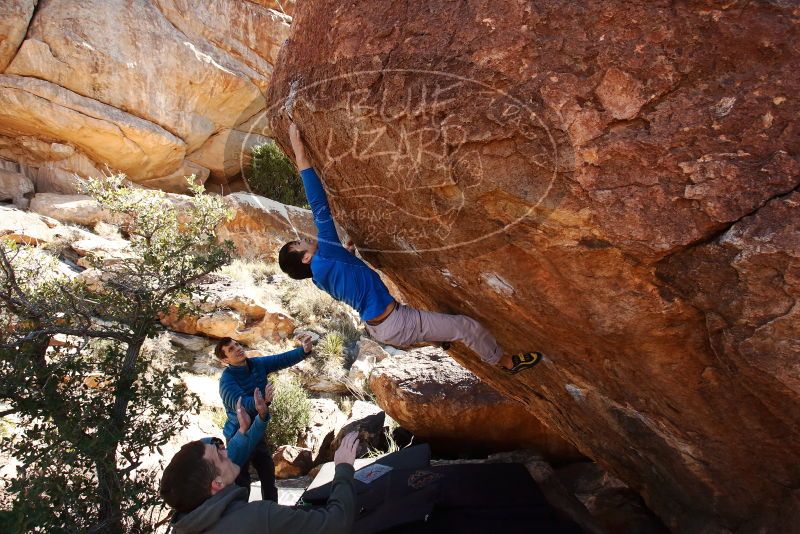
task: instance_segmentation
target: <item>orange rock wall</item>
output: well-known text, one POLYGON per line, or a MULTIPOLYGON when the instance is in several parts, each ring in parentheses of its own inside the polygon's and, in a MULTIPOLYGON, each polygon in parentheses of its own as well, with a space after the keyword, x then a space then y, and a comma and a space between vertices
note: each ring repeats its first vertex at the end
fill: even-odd
POLYGON ((470 314, 488 326, 507 350, 540 349, 548 356, 535 370, 510 378, 461 351, 461 362, 496 388, 515 399, 641 493, 650 505, 677 533, 778 528, 800 510, 800 346, 800 211, 800 137, 798 129, 800 74, 800 14, 792 2, 530 2, 474 0, 417 2, 308 0, 298 4, 290 36, 277 61, 268 98, 268 113, 284 147, 290 116, 302 127, 312 157, 324 180, 337 218, 363 252, 415 306, 470 314))

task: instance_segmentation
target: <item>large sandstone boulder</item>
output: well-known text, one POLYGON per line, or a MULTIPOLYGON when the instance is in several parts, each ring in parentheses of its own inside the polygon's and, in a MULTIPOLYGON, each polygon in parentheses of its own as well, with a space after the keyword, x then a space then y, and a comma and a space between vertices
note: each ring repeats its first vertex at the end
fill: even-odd
MULTIPOLYGON (((29 164, 42 160, 43 155, 38 146, 44 140, 59 140, 59 146, 74 147, 100 165, 107 164, 112 168, 124 172, 134 180, 148 179, 176 171, 187 151, 184 142, 160 126, 47 81, 29 77, 2 75, 0 79, 0 135, 13 138, 17 141, 9 145, 23 150, 22 162, 29 164)), ((15 153, 11 147, 2 153, 13 158, 15 153)), ((58 158, 61 154, 51 156, 48 151, 45 161, 58 158)))
POLYGON ((322 174, 334 212, 366 258, 392 279, 410 304, 468 314, 485 323, 507 351, 542 349, 547 359, 533 370, 509 377, 458 346, 457 359, 502 393, 521 401, 531 412, 641 494, 671 529, 682 532, 752 530, 800 512, 800 402, 797 304, 800 265, 799 154, 800 31, 793 2, 533 2, 428 2, 400 4, 386 0, 359 0, 342 9, 332 0, 301 1, 273 75, 268 104, 276 138, 286 149, 289 116, 302 127, 310 156, 322 174))
POLYGON ((264 98, 280 44, 286 39, 291 19, 277 2, 170 0, 93 0, 78 2, 67 0, 7 0, 0 9, 0 134, 0 155, 30 167, 30 179, 43 167, 50 169, 48 174, 62 182, 66 174, 77 172, 81 177, 95 176, 106 169, 125 172, 135 181, 177 192, 186 190, 180 179, 193 164, 186 156, 198 152, 191 160, 205 162, 193 171, 200 179, 222 168, 233 174, 226 159, 246 149, 265 133, 264 98), (67 148, 69 155, 43 148, 54 143, 67 148), (211 137, 217 138, 209 149, 205 144, 211 137), (240 133, 234 138, 227 134, 233 129, 240 133))
POLYGON ((373 368, 369 383, 378 405, 390 416, 420 439, 440 451, 481 453, 530 448, 553 460, 567 460, 583 457, 576 449, 559 435, 545 426, 519 402, 505 397, 480 380, 472 373, 462 367, 439 348, 427 347, 387 358, 373 368))
POLYGON ((208 169, 209 175, 216 183, 226 184, 236 177, 241 176, 243 169, 250 165, 251 157, 251 148, 266 143, 269 139, 264 136, 230 129, 226 129, 210 138, 197 150, 192 153, 188 158, 193 163, 208 169))

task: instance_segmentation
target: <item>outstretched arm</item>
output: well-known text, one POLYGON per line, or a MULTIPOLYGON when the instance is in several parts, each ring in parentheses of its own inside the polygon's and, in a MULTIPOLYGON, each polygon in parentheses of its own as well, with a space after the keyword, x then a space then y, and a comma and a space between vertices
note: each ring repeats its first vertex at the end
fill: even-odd
POLYGON ((320 179, 313 168, 306 154, 304 145, 299 130, 293 122, 289 128, 290 140, 295 154, 295 158, 305 189, 307 199, 311 208, 318 231, 318 241, 320 246, 331 245, 342 246, 335 227, 326 194, 320 179))
POLYGON ((298 363, 305 359, 313 350, 313 346, 311 336, 307 334, 301 334, 296 338, 301 344, 301 346, 286 352, 274 355, 250 358, 251 362, 263 367, 265 373, 271 373, 289 367, 298 363))
POLYGON ((352 530, 356 512, 356 490, 353 477, 354 471, 353 465, 358 445, 357 433, 351 433, 344 438, 340 447, 335 456, 335 475, 333 481, 332 490, 325 507, 307 510, 282 507, 270 504, 267 513, 268 532, 312 532, 324 534, 348 532, 352 530))

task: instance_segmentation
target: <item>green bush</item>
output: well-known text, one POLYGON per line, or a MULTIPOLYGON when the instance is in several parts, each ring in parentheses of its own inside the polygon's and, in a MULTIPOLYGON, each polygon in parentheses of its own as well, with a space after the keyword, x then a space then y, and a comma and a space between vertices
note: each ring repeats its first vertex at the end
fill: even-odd
POLYGON ((274 380, 275 390, 275 395, 270 407, 271 418, 267 430, 267 439, 273 446, 288 445, 296 445, 301 432, 308 426, 310 419, 310 404, 306 392, 294 378, 287 375, 283 375, 274 380))
POLYGON ((251 149, 251 169, 245 175, 246 180, 252 192, 285 204, 308 208, 302 182, 292 162, 286 155, 274 142, 270 141, 261 145, 256 146, 251 149))

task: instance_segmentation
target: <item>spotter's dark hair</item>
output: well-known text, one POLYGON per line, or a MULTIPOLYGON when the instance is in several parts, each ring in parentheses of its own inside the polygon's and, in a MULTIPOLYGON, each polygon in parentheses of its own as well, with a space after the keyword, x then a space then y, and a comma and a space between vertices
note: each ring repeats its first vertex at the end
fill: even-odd
POLYGON ((188 513, 195 509, 211 496, 211 483, 218 474, 216 469, 211 462, 204 458, 205 444, 199 440, 185 444, 173 457, 162 476, 160 486, 160 495, 166 503, 180 513, 188 513))

